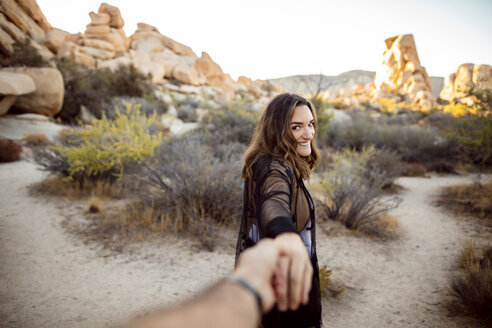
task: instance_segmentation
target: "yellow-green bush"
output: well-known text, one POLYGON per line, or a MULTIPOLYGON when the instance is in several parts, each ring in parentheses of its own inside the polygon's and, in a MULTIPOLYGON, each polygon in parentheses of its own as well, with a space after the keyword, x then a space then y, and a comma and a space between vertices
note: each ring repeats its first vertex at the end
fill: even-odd
POLYGON ((392 113, 394 112, 396 107, 396 103, 393 99, 389 98, 378 98, 377 101, 382 107, 381 110, 385 113, 392 113))
POLYGON ((478 110, 479 109, 475 106, 469 106, 465 104, 459 103, 453 101, 448 104, 447 104, 442 107, 442 111, 448 113, 452 114, 454 116, 458 117, 463 116, 468 114, 472 114, 476 115, 478 110))
POLYGON ((151 135, 150 130, 156 119, 156 114, 149 117, 142 115, 138 106, 133 107, 129 105, 124 113, 117 110, 116 117, 113 121, 108 120, 104 114, 101 120, 95 120, 91 126, 82 130, 73 130, 69 133, 75 138, 69 138, 69 145, 60 144, 49 147, 68 161, 68 179, 72 180, 75 174, 95 178, 109 175, 121 179, 125 165, 131 162, 140 162, 153 155, 156 148, 161 144, 162 134, 151 135))

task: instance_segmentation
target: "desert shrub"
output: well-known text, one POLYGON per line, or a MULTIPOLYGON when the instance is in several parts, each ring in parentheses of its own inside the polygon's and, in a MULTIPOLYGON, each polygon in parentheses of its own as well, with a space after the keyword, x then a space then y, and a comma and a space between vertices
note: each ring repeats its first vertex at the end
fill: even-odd
POLYGON ((44 145, 49 143, 49 139, 45 134, 39 133, 31 133, 29 134, 24 136, 22 140, 27 144, 31 146, 37 146, 44 145))
POLYGON ((401 175, 401 159, 399 155, 394 151, 386 148, 376 149, 373 155, 367 160, 366 167, 366 178, 375 182, 372 182, 377 185, 381 184, 381 188, 387 188, 393 184, 395 180, 401 175))
POLYGON ((447 104, 442 107, 442 111, 445 113, 448 113, 456 117, 463 116, 470 114, 476 114, 479 108, 472 106, 453 101, 448 104, 447 104))
POLYGON ((21 151, 22 153, 22 148, 19 144, 12 140, 8 139, 0 139, 0 162, 10 162, 19 160, 20 156, 21 151))
POLYGON ((233 103, 224 105, 216 110, 210 110, 208 114, 203 117, 202 122, 203 131, 206 131, 206 142, 210 144, 218 144, 234 142, 245 144, 249 144, 254 128, 259 117, 258 113, 242 109, 238 104, 233 103))
POLYGON ((134 162, 142 161, 153 155, 156 148, 160 145, 162 138, 160 134, 154 136, 150 133, 155 117, 146 117, 141 114, 138 106, 132 107, 128 106, 126 112, 117 112, 115 120, 111 121, 104 116, 99 120, 95 120, 91 126, 85 129, 77 130, 71 130, 65 138, 65 142, 50 146, 35 152, 35 159, 44 169, 67 177, 68 180, 112 180, 122 177, 125 167, 134 162))
POLYGON ((492 181, 488 181, 487 183, 481 184, 472 183, 474 184, 459 185, 443 188, 439 194, 437 204, 441 205, 459 215, 463 215, 471 217, 475 217, 486 220, 492 224, 492 181))
POLYGON ((337 154, 332 170, 327 174, 323 175, 321 184, 323 188, 322 193, 324 197, 324 201, 320 202, 321 208, 321 212, 326 213, 325 218, 341 221, 348 229, 356 229, 380 236, 385 238, 387 231, 377 229, 380 215, 397 206, 399 201, 397 197, 383 197, 382 188, 388 180, 384 176, 385 172, 390 172, 382 169, 371 172, 375 167, 370 164, 376 152, 374 147, 363 148, 361 152, 347 149, 337 154))
POLYGON ((49 67, 50 63, 41 56, 38 51, 31 43, 30 39, 27 38, 22 41, 16 41, 12 44, 13 50, 12 52, 3 54, 0 58, 0 66, 5 67, 16 67, 20 66, 35 67, 49 67))
POLYGON ((186 98, 186 99, 180 102, 179 103, 177 107, 178 118, 186 122, 195 122, 198 120, 198 116, 196 110, 200 107, 200 103, 198 100, 190 98, 186 98))
POLYGON ((114 119, 116 116, 116 109, 120 110, 125 108, 129 105, 134 107, 139 105, 140 111, 143 115, 150 116, 155 113, 159 115, 167 112, 168 105, 163 103, 163 102, 147 98, 139 97, 121 96, 113 97, 110 102, 102 104, 102 111, 106 116, 107 118, 114 119))
POLYGON ((214 226, 235 224, 240 216, 242 204, 242 186, 240 178, 240 157, 236 156, 219 159, 210 150, 197 136, 189 136, 183 139, 178 139, 163 143, 158 153, 149 164, 144 165, 138 177, 147 186, 141 196, 140 206, 144 208, 152 208, 153 220, 164 230, 171 229, 176 232, 183 231, 210 236, 214 226))
POLYGON ((56 63, 58 68, 62 74, 64 81, 65 90, 63 106, 58 115, 64 122, 75 123, 79 114, 81 105, 84 105, 93 114, 98 118, 102 118, 103 113, 108 117, 114 117, 114 106, 107 106, 111 101, 113 97, 134 97, 143 98, 155 103, 157 107, 165 109, 165 104, 155 96, 148 76, 142 75, 133 65, 127 66, 119 66, 118 70, 112 71, 108 68, 93 69, 77 63, 68 61, 60 58, 56 63))
POLYGON ((488 89, 479 89, 474 85, 466 91, 466 95, 474 100, 475 115, 470 115, 464 116, 460 119, 452 123, 449 127, 449 138, 454 141, 459 145, 459 149, 463 159, 469 163, 476 165, 479 169, 478 181, 480 180, 483 169, 488 166, 492 165, 492 90, 488 89))
POLYGON ((437 159, 448 159, 453 162, 457 157, 458 151, 456 142, 442 136, 436 128, 415 126, 405 126, 382 124, 375 123, 369 118, 359 117, 355 117, 351 124, 333 124, 330 128, 325 139, 330 145, 336 149, 342 149, 348 147, 359 150, 366 146, 373 145, 378 148, 385 148, 394 150, 406 161, 432 162, 437 159))
POLYGON ((462 255, 460 260, 462 269, 460 275, 452 279, 450 284, 451 292, 454 298, 449 305, 452 311, 459 314, 472 315, 482 319, 488 324, 492 324, 492 247, 488 246, 478 252, 469 245, 462 250, 462 255))

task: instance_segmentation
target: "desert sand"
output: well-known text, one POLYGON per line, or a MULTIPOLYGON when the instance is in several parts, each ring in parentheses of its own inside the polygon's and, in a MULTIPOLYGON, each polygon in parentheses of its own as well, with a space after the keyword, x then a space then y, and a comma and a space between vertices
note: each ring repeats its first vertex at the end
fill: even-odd
MULTIPOLYGON (((0 197, 2 204, 0 218, 0 327, 103 327, 124 321, 148 310, 158 308, 192 296, 199 290, 226 275, 233 266, 234 244, 219 248, 212 252, 202 251, 193 246, 194 241, 170 238, 137 244, 119 253, 110 252, 95 244, 86 244, 78 237, 64 228, 62 222, 75 211, 82 211, 83 205, 69 204, 56 200, 31 197, 28 191, 29 185, 42 180, 46 175, 31 162, 24 160, 18 162, 0 164, 0 197)), ((400 194, 404 202, 390 213, 399 220, 399 239, 382 241, 352 233, 325 234, 321 223, 318 231, 318 253, 320 265, 326 265, 333 270, 332 281, 345 286, 345 291, 338 296, 324 301, 323 318, 325 327, 483 327, 472 320, 448 316, 443 305, 451 276, 457 272, 456 262, 462 245, 470 238, 490 237, 490 233, 479 232, 472 221, 455 218, 432 204, 433 198, 441 187, 464 182, 470 178, 465 176, 433 176, 429 178, 399 178, 398 183, 405 188, 400 194)))

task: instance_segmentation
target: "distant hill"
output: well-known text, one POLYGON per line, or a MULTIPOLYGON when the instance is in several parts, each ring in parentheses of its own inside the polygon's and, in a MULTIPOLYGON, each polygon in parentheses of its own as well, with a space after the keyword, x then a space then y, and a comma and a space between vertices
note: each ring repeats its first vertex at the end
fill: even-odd
MULTIPOLYGON (((335 90, 349 87, 349 88, 353 87, 359 83, 363 85, 374 82, 374 78, 375 72, 360 70, 351 70, 335 76, 330 76, 317 74, 307 75, 297 75, 272 79, 268 79, 271 83, 279 85, 283 87, 288 92, 303 94, 308 94, 316 92, 319 84, 322 91, 331 90, 335 90)), ((433 94, 437 99, 443 86, 443 77, 430 77, 433 94)))
POLYGON ((269 79, 271 83, 280 85, 288 92, 303 94, 316 93, 319 84, 322 91, 329 90, 334 90, 348 87, 352 87, 360 83, 364 85, 374 81, 374 72, 359 70, 353 70, 334 76, 330 76, 317 74, 309 75, 299 75, 284 77, 283 78, 269 79))

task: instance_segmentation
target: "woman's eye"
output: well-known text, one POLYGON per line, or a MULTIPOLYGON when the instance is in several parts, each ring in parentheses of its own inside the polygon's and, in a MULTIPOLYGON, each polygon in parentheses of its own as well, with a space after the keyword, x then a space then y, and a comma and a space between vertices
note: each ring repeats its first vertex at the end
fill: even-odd
POLYGON ((295 126, 292 128, 294 131, 297 131, 301 128, 299 126, 295 126))

